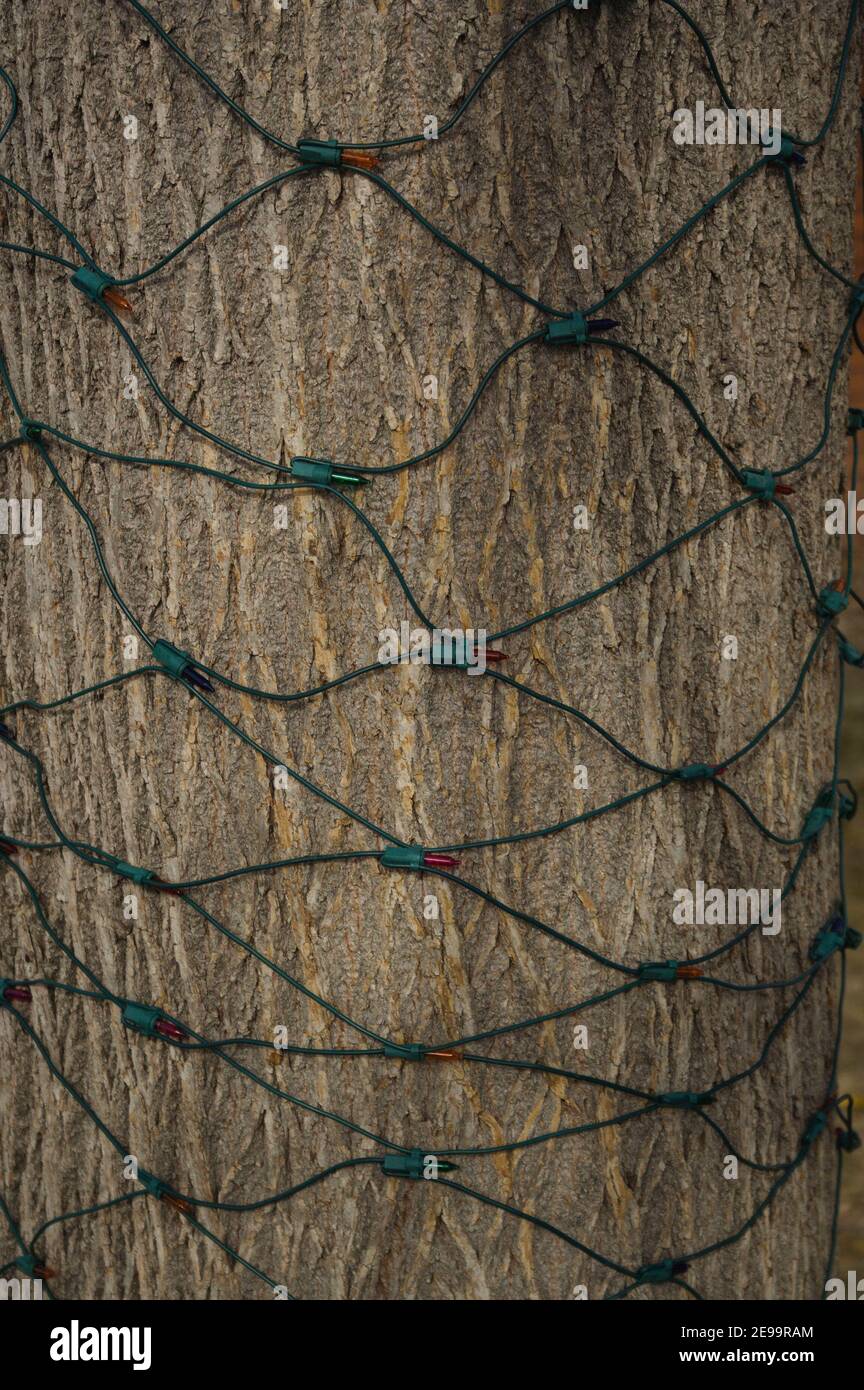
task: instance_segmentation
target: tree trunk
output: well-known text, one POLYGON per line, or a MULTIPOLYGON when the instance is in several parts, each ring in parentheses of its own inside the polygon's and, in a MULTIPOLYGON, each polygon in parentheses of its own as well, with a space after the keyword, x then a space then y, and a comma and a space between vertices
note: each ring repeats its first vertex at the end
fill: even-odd
MULTIPOLYGON (((780 470, 817 444, 828 370, 849 294, 814 263, 796 233, 781 169, 764 168, 608 306, 621 326, 593 347, 528 344, 500 368, 456 441, 435 458, 352 493, 388 545, 425 613, 441 627, 504 629, 611 580, 745 493, 669 388, 608 340, 630 342, 676 379, 741 468, 780 470)), ((167 396, 197 424, 275 462, 303 454, 367 468, 396 463, 443 440, 497 355, 550 320, 443 246, 362 173, 324 169, 254 197, 157 274, 132 287, 130 330, 167 396)), ((547 1231, 440 1182, 397 1182, 373 1165, 350 1167, 273 1208, 197 1213, 206 1226, 297 1298, 362 1299, 601 1299, 630 1282, 625 1272, 697 1251, 739 1230, 769 1192, 775 1173, 723 1170, 730 1149, 767 1165, 791 1159, 830 1082, 840 975, 828 964, 755 1072, 719 1093, 709 1112, 730 1139, 675 1108, 528 1147, 460 1159, 456 1181, 560 1228, 619 1267, 609 1269, 547 1231)), ((600 300, 758 153, 750 148, 675 145, 672 112, 719 99, 694 34, 666 4, 592 2, 547 18, 511 51, 450 134, 383 155, 378 172, 456 241, 542 302, 568 310, 600 300)), ((53 464, 93 521, 119 592, 150 638, 165 638, 236 682, 284 693, 308 689, 376 660, 381 630, 418 621, 371 534, 328 492, 255 493, 189 472, 103 460, 42 435, 53 464)), ((502 640, 508 676, 584 712, 653 765, 723 764, 790 696, 819 622, 782 514, 757 501, 592 601, 502 640)), ((1 166, 68 226, 100 266, 119 278, 147 268, 234 197, 296 162, 219 102, 127 3, 38 6, 10 0, 0 16, 0 56, 22 98, 1 166)), ((287 766, 400 841, 432 847, 490 840, 568 820, 657 780, 575 718, 495 680, 408 664, 288 705, 218 687, 212 703, 287 766)), ((381 1038, 438 1044, 562 1010, 629 980, 448 880, 358 859, 276 869, 190 890, 190 896, 247 943, 381 1038)), ((388 841, 271 767, 178 682, 150 673, 58 708, 9 715, 19 743, 43 760, 47 796, 66 835, 181 882, 294 856, 386 849, 388 841)), ((283 138, 396 136, 448 118, 485 65, 534 8, 468 0, 454 6, 153 2, 152 13, 235 100, 283 138)), ((253 1203, 349 1158, 383 1154, 382 1145, 266 1091, 207 1051, 181 1052, 126 1028, 114 1006, 35 987, 26 1016, 56 1063, 141 1167, 200 1200, 253 1203)), ((675 889, 783 886, 797 851, 767 840, 716 783, 678 783, 550 836, 462 852, 458 875, 615 962, 685 960, 728 942, 736 928, 674 923, 675 889)), ((160 1007, 209 1039, 248 1037, 319 1048, 375 1048, 179 900, 130 883, 66 850, 19 853, 54 930, 116 995, 160 1007)), ((622 1115, 643 1102, 563 1076, 480 1063, 270 1054, 234 1047, 225 1052, 293 1095, 409 1150, 486 1148, 622 1115)), ((53 263, 2 252, 1 348, 25 415, 102 448, 180 460, 272 482, 169 417, 111 323, 53 263)), ((6 496, 43 499, 42 543, 3 537, 4 700, 51 700, 152 661, 100 576, 90 535, 34 444, 3 454, 6 496)), ((753 1065, 796 989, 740 992, 688 981, 649 984, 560 1019, 471 1044, 470 1052, 592 1074, 649 1092, 703 1091, 753 1065)), ((7 1123, 0 1133, 0 1189, 27 1240, 45 1219, 129 1193, 121 1159, 8 1012, 0 1022, 7 1123)), ((141 1199, 50 1228, 39 1246, 62 1298, 269 1298, 271 1290, 163 1203, 141 1199)), ((784 127, 814 135, 830 103, 848 10, 844 0, 692 0, 739 104, 782 108, 784 127)), ((828 1252, 835 1160, 830 1136, 816 1145, 742 1240, 692 1263, 685 1277, 705 1298, 818 1298, 828 1252)), ((793 838, 832 770, 838 662, 829 633, 789 714, 725 778, 776 834, 793 838)), ((778 936, 757 931, 705 969, 745 985, 797 977, 836 897, 836 825, 807 853, 778 936)), ((845 271, 850 262, 858 36, 837 123, 794 176, 814 248, 845 271)), ((842 549, 824 530, 824 499, 841 492, 845 353, 826 448, 796 476, 792 507, 819 589, 842 573, 842 549)), ((47 937, 18 876, 3 874, 4 975, 88 983, 47 937)), ((8 748, 0 759, 4 834, 40 842, 57 839, 40 805, 34 767, 8 748)), ((80 259, 37 211, 4 187, 2 239, 80 259)), ((640 1287, 635 1298, 685 1298, 677 1284, 640 1287)), ((4 396, 4 439, 19 428, 4 396)))

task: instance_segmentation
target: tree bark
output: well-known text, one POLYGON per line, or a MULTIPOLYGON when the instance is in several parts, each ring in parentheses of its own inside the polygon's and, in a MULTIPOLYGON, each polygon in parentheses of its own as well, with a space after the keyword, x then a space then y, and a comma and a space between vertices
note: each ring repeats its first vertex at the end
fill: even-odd
MULTIPOLYGON (((200 425, 277 461, 302 453, 363 466, 394 463, 443 439, 498 352, 548 320, 440 245, 363 176, 328 170, 257 196, 136 290, 131 331, 168 396, 200 425)), ((358 498, 436 624, 494 631, 611 580, 742 493, 673 395, 635 362, 601 347, 554 350, 540 343, 518 352, 495 377, 457 441, 432 462, 376 480, 358 498), (588 507, 589 530, 573 530, 576 505, 588 507)), ((719 100, 695 37, 666 5, 592 2, 587 14, 564 11, 540 25, 505 59, 451 135, 383 158, 380 172, 448 234, 534 296, 567 309, 597 301, 755 156, 750 148, 674 146, 672 111, 719 100), (575 245, 588 246, 589 269, 573 269, 575 245)), ((66 484, 92 515, 119 590, 149 635, 166 638, 237 681, 290 693, 376 660, 380 630, 415 617, 369 533, 329 495, 257 496, 193 474, 119 464, 49 442, 66 484), (288 505, 288 529, 274 526, 275 501, 288 505)), ((2 166, 72 229, 101 266, 121 277, 150 265, 234 196, 294 162, 241 123, 124 3, 41 7, 10 0, 0 16, 0 55, 22 97, 2 166)), ((505 640, 507 674, 586 712, 642 756, 665 767, 722 760, 759 730, 790 695, 818 621, 781 515, 754 504, 591 603, 505 640), (724 661, 720 643, 732 633, 740 656, 724 661)), ((538 829, 635 791, 652 779, 576 720, 492 680, 402 666, 291 705, 218 690, 214 702, 287 765, 406 842, 440 846, 538 829)), ((259 873, 194 893, 210 912, 307 986, 386 1038, 434 1043, 561 1009, 620 984, 622 978, 438 877, 396 872, 364 859, 259 873)), ((144 676, 52 712, 18 714, 16 738, 44 761, 50 800, 67 834, 180 881, 295 855, 385 848, 380 838, 298 786, 275 788, 271 769, 175 682, 144 676)), ((779 170, 749 181, 613 304, 618 332, 682 384, 742 468, 781 469, 818 441, 826 376, 849 296, 801 247, 779 170), (738 403, 724 399, 725 374, 739 378, 738 403)), ((153 3, 153 13, 228 93, 284 138, 401 135, 448 115, 533 6, 464 0, 454 5, 153 3)), ((372 1166, 349 1169, 271 1209, 202 1215, 206 1225, 298 1297, 344 1299, 536 1299, 603 1298, 627 1281, 547 1233, 440 1184, 395 1182, 372 1166)), ((180 1053, 125 1030, 114 1008, 36 989, 28 1016, 59 1066, 147 1170, 208 1201, 248 1203, 381 1146, 270 1095, 205 1052, 180 1053)), ((461 873, 504 901, 626 964, 695 956, 730 939, 731 927, 680 927, 671 920, 675 888, 783 885, 795 852, 766 841, 716 785, 677 785, 551 837, 462 854, 461 873)), ((770 1189, 770 1173, 722 1174, 728 1146, 694 1115, 670 1111, 508 1153, 460 1160, 459 1181, 553 1223, 621 1265, 634 1268, 699 1249, 738 1230, 770 1189)), ((129 885, 64 851, 20 854, 56 931, 118 994, 161 1006, 210 1038, 268 1037, 282 1024, 293 1044, 351 1048, 364 1042, 173 898, 141 889, 137 921, 123 918, 129 885)), ((2 253, 1 348, 26 413, 100 447, 180 459, 263 479, 168 418, 112 327, 53 264, 2 253)), ((470 1063, 241 1055, 284 1089, 409 1148, 489 1147, 622 1114, 628 1098, 560 1077, 470 1063)), ((474 1051, 580 1070, 650 1091, 700 1090, 755 1063, 792 991, 738 993, 685 982, 645 986, 579 1014, 474 1046, 474 1051), (574 1024, 588 1027, 588 1051, 574 1048, 574 1024)), ((3 538, 4 699, 53 699, 142 663, 125 658, 130 627, 101 581, 88 532, 30 445, 2 455, 7 496, 43 498, 45 536, 38 547, 3 538)), ((9 1016, 0 1019, 7 1122, 0 1133, 0 1187, 23 1230, 128 1191, 118 1157, 9 1016)), ((145 1199, 51 1228, 42 1244, 61 1297, 217 1299, 271 1294, 164 1204, 145 1199)), ((828 110, 846 19, 846 0, 692 0, 739 104, 782 108, 784 125, 812 135, 828 110)), ((710 1299, 819 1297, 828 1246, 835 1158, 829 1141, 812 1152, 746 1237, 693 1265, 687 1277, 710 1299)), ((757 1071, 722 1093, 711 1112, 741 1153, 766 1164, 790 1158, 829 1081, 839 976, 826 968, 757 1071)), ((727 778, 774 831, 793 838, 832 768, 837 655, 826 640, 789 715, 727 778)), ((716 976, 744 984, 796 976, 836 897, 834 828, 809 852, 777 937, 755 934, 716 963, 716 976)), ((846 270, 850 264, 858 39, 837 125, 795 176, 814 247, 846 270)), ((823 501, 842 490, 845 357, 827 446, 797 478, 794 512, 819 587, 842 572, 838 542, 825 535, 823 501)), ((2 973, 86 983, 45 936, 17 879, 5 873, 2 973)), ((4 834, 50 840, 30 766, 7 749, 0 760, 4 834)), ((46 220, 4 187, 2 239, 69 254, 46 220)), ((637 1290, 638 1298, 683 1297, 668 1285, 637 1290)), ((4 439, 18 428, 4 397, 4 439)))

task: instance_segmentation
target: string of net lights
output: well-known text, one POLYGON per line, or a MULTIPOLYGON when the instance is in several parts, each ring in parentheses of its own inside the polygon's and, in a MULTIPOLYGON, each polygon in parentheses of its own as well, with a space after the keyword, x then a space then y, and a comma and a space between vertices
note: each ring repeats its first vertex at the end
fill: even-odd
MULTIPOLYGON (((118 1197, 52 1217, 26 1240, 2 1193, 0 1208, 18 1252, 1 1270, 43 1278, 49 1298, 55 1273, 39 1252, 49 1229, 148 1197, 172 1207, 186 1223, 271 1289, 288 1290, 204 1225, 202 1212, 252 1212, 278 1206, 350 1167, 378 1167, 383 1177, 434 1179, 449 1190, 545 1231, 622 1278, 609 1299, 621 1299, 642 1286, 671 1284, 701 1298, 686 1272, 700 1261, 737 1243, 753 1228, 833 1124, 836 1153, 834 1208, 827 1271, 833 1265, 843 1156, 858 1147, 850 1097, 835 1095, 848 950, 862 939, 848 921, 844 868, 844 823, 856 812, 856 793, 838 777, 846 666, 864 667, 864 659, 836 625, 853 598, 852 535, 848 539, 844 578, 818 584, 785 497, 795 490, 786 480, 820 457, 830 436, 834 391, 845 352, 853 339, 864 352, 857 325, 864 305, 864 288, 820 255, 807 231, 794 179, 806 151, 819 146, 831 132, 839 111, 861 3, 851 2, 827 116, 810 139, 784 130, 777 154, 765 149, 752 165, 725 185, 598 302, 580 310, 556 308, 529 294, 443 232, 377 172, 386 150, 427 143, 422 133, 369 141, 307 138, 291 143, 259 123, 180 47, 139 0, 122 0, 169 46, 176 58, 245 124, 298 161, 233 200, 151 265, 125 279, 105 271, 57 216, 2 172, 0 183, 31 206, 71 247, 77 259, 4 240, 1 250, 50 262, 68 275, 69 284, 110 321, 167 413, 222 452, 276 478, 260 481, 185 461, 113 451, 30 416, 19 398, 5 355, 0 354, 0 378, 18 425, 0 453, 28 445, 84 524, 96 566, 112 599, 150 651, 148 663, 48 701, 22 697, 0 708, 0 742, 27 765, 54 840, 33 842, 3 831, 0 862, 19 882, 29 914, 87 985, 46 977, 0 978, 0 1007, 37 1051, 48 1071, 123 1159, 130 1152, 60 1066, 26 1014, 35 989, 116 1008, 132 1039, 211 1056, 269 1094, 376 1144, 378 1152, 336 1162, 282 1191, 244 1203, 210 1201, 177 1189, 169 1179, 139 1167, 134 1186, 118 1197), (618 353, 656 377, 693 419, 698 435, 730 474, 734 499, 613 579, 490 634, 494 643, 568 614, 619 588, 722 521, 754 506, 780 518, 810 597, 815 632, 791 691, 764 725, 719 759, 664 768, 627 746, 586 712, 534 689, 498 669, 504 653, 492 649, 483 676, 578 721, 649 777, 639 789, 565 820, 492 838, 431 846, 411 844, 333 796, 250 735, 212 700, 220 687, 281 704, 317 698, 358 679, 379 678, 392 667, 379 660, 307 689, 286 694, 243 684, 177 645, 173 633, 148 633, 121 594, 93 518, 70 488, 54 455, 63 447, 114 463, 181 470, 258 492, 285 494, 311 489, 341 506, 367 531, 424 628, 436 630, 382 536, 350 494, 384 475, 428 463, 455 443, 503 365, 521 351, 579 351, 618 353), (134 314, 134 294, 242 205, 290 179, 334 176, 369 179, 442 245, 539 313, 539 326, 504 349, 483 374, 449 434, 431 449, 385 466, 297 456, 287 466, 204 428, 169 399, 120 316, 134 314), (484 1147, 405 1146, 278 1086, 249 1065, 274 1045, 268 1038, 208 1038, 189 1020, 113 990, 59 935, 34 884, 16 857, 20 848, 40 854, 67 851, 92 867, 154 893, 173 895, 219 935, 357 1035, 356 1047, 282 1046, 289 1054, 356 1059, 361 1068, 382 1057, 417 1064, 443 1062, 556 1076, 620 1096, 622 1110, 612 1117, 484 1147), (837 830, 837 901, 807 944, 807 966, 787 979, 737 983, 713 972, 760 927, 756 921, 710 951, 681 960, 615 960, 457 873, 463 856, 562 833, 674 787, 707 786, 732 799, 762 837, 795 853, 780 896, 789 896, 820 837, 837 830), (192 893, 201 887, 310 864, 339 862, 348 871, 365 860, 394 872, 433 875, 610 972, 610 988, 543 1015, 512 1020, 474 1034, 424 1043, 387 1038, 310 988, 209 911, 192 893), (623 339, 608 337, 620 324, 600 314, 747 181, 765 175, 785 190, 798 236, 809 256, 848 293, 848 309, 826 375, 822 430, 814 446, 776 472, 742 469, 709 427, 689 394, 659 364, 623 339), (367 850, 310 854, 221 870, 203 878, 166 881, 155 868, 131 863, 115 851, 83 841, 64 827, 49 795, 49 771, 18 734, 22 716, 56 712, 127 682, 167 681, 172 695, 193 700, 253 753, 369 832, 377 842, 367 850), (740 1163, 771 1178, 763 1198, 739 1228, 705 1246, 632 1267, 593 1249, 559 1226, 451 1176, 477 1158, 543 1145, 666 1112, 672 1107, 711 1129, 740 1163), (474 1046, 574 1015, 634 990, 678 987, 745 992, 793 991, 751 1064, 702 1091, 654 1092, 566 1067, 474 1051, 474 1046), (822 1105, 809 1117, 794 1154, 767 1164, 745 1155, 709 1112, 714 1098, 756 1074, 824 971, 837 969, 839 980, 835 1036, 822 1105), (838 687, 831 781, 818 788, 797 836, 784 835, 766 825, 725 776, 793 711, 819 652, 835 643, 838 687)), ((515 32, 484 69, 438 134, 452 132, 496 69, 530 32, 575 7, 560 0, 515 32)), ((695 36, 725 106, 734 106, 705 32, 677 0, 657 0, 675 13, 695 36)), ((434 663, 460 678, 471 663, 464 647, 439 642, 434 663)), ((19 102, 12 76, 0 68, 10 108, 0 131, 0 145, 14 128, 19 102)), ((848 412, 855 488, 863 410, 848 412)))

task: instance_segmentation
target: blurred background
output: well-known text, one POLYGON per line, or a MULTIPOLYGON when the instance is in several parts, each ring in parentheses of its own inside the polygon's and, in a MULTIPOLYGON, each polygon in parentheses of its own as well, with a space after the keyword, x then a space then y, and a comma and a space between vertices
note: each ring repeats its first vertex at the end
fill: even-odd
MULTIPOLYGON (((847 954, 848 989, 844 1014, 844 1036, 840 1062, 840 1091, 853 1094, 860 1133, 864 1126, 864 947, 847 954)), ((864 1278, 864 1165, 861 1151, 845 1162, 841 1199, 839 1241, 834 1273, 844 1274, 855 1269, 864 1278)), ((864 794, 864 673, 847 667, 846 710, 842 751, 842 776, 848 777, 860 794, 864 794)), ((860 930, 864 930, 864 799, 860 814, 847 825, 846 856, 850 922, 860 930)), ((864 276, 864 170, 859 162, 856 214, 856 276, 864 276)), ((843 616, 842 629, 859 650, 864 650, 864 611, 854 602, 843 616)), ((853 349, 850 380, 850 405, 864 408, 864 355, 853 349)), ((856 537, 855 588, 861 594, 864 570, 864 537, 856 537)), ((858 493, 864 496, 864 477, 859 476, 858 493)), ((859 436, 859 444, 864 444, 864 436, 859 436)))

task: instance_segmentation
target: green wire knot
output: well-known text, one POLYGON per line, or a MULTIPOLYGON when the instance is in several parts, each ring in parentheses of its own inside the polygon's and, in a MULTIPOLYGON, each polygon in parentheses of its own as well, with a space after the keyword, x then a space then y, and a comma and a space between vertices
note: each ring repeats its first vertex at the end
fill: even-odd
POLYGON ((433 866, 425 864, 428 852, 423 846, 413 845, 390 846, 380 854, 380 862, 382 866, 393 868, 406 868, 419 870, 433 866))
POLYGON ((833 811, 830 806, 815 806, 808 814, 806 820, 801 828, 801 840, 811 840, 833 820, 833 811))
POLYGON ((430 652, 430 665, 438 667, 447 667, 460 670, 467 670, 478 665, 478 646, 463 635, 455 635, 451 633, 441 634, 432 637, 430 652))
POLYGON ((844 589, 839 590, 829 585, 822 589, 819 594, 817 606, 818 610, 823 616, 832 617, 837 615, 846 609, 849 601, 848 596, 844 589))
POLYGON ((383 1048, 385 1057, 400 1058, 404 1060, 423 1061, 427 1050, 425 1045, 417 1043, 399 1043, 384 1041, 383 1048))
POLYGON ((405 1154, 386 1155, 382 1161, 383 1172, 389 1176, 396 1176, 414 1179, 435 1178, 439 1172, 451 1172, 457 1169, 458 1165, 439 1159, 433 1154, 429 1154, 418 1147, 405 1154))
POLYGON ((152 1197, 161 1198, 164 1193, 170 1190, 167 1184, 145 1170, 139 1168, 137 1180, 152 1197))
POLYGON ((349 486, 367 485, 369 479, 356 474, 344 472, 329 460, 300 456, 296 456, 290 460, 290 473, 293 478, 322 486, 326 486, 337 483, 349 486))
POLYGON ((801 1147, 806 1149, 810 1147, 828 1126, 828 1118, 824 1110, 819 1110, 810 1118, 801 1138, 801 1147))
POLYGON ((562 319, 553 320, 548 324, 544 341, 555 344, 585 344, 588 340, 588 323, 583 313, 577 311, 562 319))
POLYGON ((170 1201, 188 1213, 190 1209, 187 1200, 182 1198, 175 1188, 143 1169, 139 1169, 137 1181, 141 1184, 147 1193, 157 1199, 170 1201))
POLYGON ((864 409, 856 408, 850 408, 848 412, 847 429, 847 434, 853 434, 864 427, 864 409))
POLYGON ((98 269, 90 266, 81 266, 70 278, 72 285, 83 293, 94 302, 101 303, 105 288, 115 283, 114 278, 98 269))
POLYGON ((169 672, 196 688, 213 693, 214 687, 199 670, 197 664, 189 654, 163 639, 158 639, 152 648, 152 657, 169 672))
POLYGON ((298 143, 298 153, 301 160, 304 164, 337 167, 341 164, 342 152, 342 146, 335 140, 320 140, 312 138, 303 138, 298 143))
POLYGON ((14 1264, 25 1276, 29 1277, 33 1276, 39 1262, 35 1256, 29 1253, 19 1255, 14 1259, 14 1264))
POLYGON ((157 1036, 155 1026, 161 1017, 160 1010, 153 1007, 127 1001, 122 1012, 122 1018, 125 1026, 148 1037, 157 1036))
POLYGON ((22 418, 20 425, 20 434, 23 439, 30 441, 35 441, 41 438, 42 432, 41 428, 33 421, 27 418, 22 418))
POLYGON ((854 1102, 851 1094, 838 1099, 835 1107, 845 1127, 836 1131, 836 1146, 839 1151, 847 1153, 853 1152, 860 1148, 862 1142, 859 1135, 852 1125, 854 1102), (845 1110, 843 1106, 844 1100, 846 1103, 845 1110))
POLYGON ((177 648, 164 639, 160 639, 153 645, 152 654, 154 659, 173 675, 181 676, 192 660, 189 654, 177 648))
POLYGON ((833 791, 829 790, 827 794, 823 791, 806 817, 802 829, 800 839, 805 840, 813 838, 818 835, 823 828, 832 821, 834 813, 833 802, 834 798, 833 791))
POLYGON ((638 968, 638 974, 641 979, 660 981, 675 981, 678 977, 677 973, 679 962, 675 960, 670 960, 666 962, 642 962, 638 968))
POLYGON ((857 648, 838 632, 837 633, 838 646, 841 658, 845 663, 859 668, 864 667, 864 653, 860 652, 857 648))
POLYGON ((857 808, 857 795, 850 783, 850 793, 841 792, 839 785, 828 784, 820 792, 803 825, 801 835, 801 840, 810 839, 816 835, 833 819, 835 806, 839 817, 848 820, 855 815, 857 808))
MULTIPOLYGON (((841 819, 851 820, 857 812, 858 804, 858 794, 851 782, 844 778, 837 786, 838 808, 841 819), (848 788, 848 792, 843 790, 844 786, 848 788)), ((830 790, 829 786, 826 791, 830 790)))
MULTIPOLYGON (((803 165, 806 160, 796 149, 794 140, 786 132, 780 131, 780 147, 777 152, 769 155, 770 159, 779 163, 803 165)), ((772 130, 767 133, 762 142, 764 149, 774 143, 776 132, 772 130)))
POLYGON ((815 963, 828 959, 836 950, 847 949, 856 949, 861 939, 861 934, 848 926, 844 918, 838 914, 821 928, 814 939, 809 952, 809 959, 815 963))
POLYGON ((669 1282, 685 1272, 688 1267, 685 1262, 668 1259, 656 1264, 643 1266, 637 1270, 635 1280, 636 1284, 660 1284, 669 1282))
POLYGON ((553 344, 564 345, 572 344, 583 345, 590 340, 592 336, 604 333, 619 326, 619 322, 612 319, 587 319, 581 311, 574 311, 560 319, 552 320, 547 326, 543 341, 553 344))
POLYGON ((133 865, 112 856, 110 860, 111 866, 120 877, 127 879, 141 886, 150 883, 154 877, 153 871, 147 868, 133 865))
POLYGON ((714 778, 716 770, 714 766, 703 763, 695 763, 675 770, 671 775, 676 780, 689 781, 714 778))
POLYGON ((741 474, 741 481, 750 491, 767 500, 774 498, 777 482, 775 475, 768 470, 744 470, 741 474))
POLYGON ((710 1092, 701 1093, 682 1091, 675 1091, 657 1094, 654 1098, 660 1105, 679 1108, 696 1108, 714 1102, 715 1096, 710 1092))

